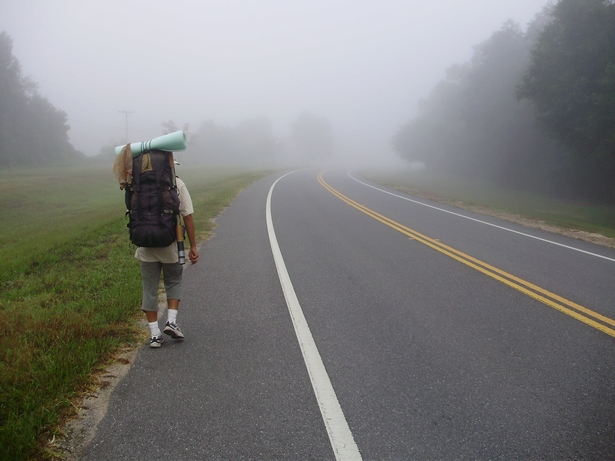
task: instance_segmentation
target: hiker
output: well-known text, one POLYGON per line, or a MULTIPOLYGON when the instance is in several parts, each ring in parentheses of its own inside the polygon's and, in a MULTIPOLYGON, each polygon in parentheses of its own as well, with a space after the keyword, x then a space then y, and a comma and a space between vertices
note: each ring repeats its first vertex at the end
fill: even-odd
MULTIPOLYGON (((183 267, 178 260, 178 253, 177 242, 173 242, 170 246, 158 248, 152 247, 137 247, 135 257, 139 259, 143 290, 142 309, 146 315, 150 331, 150 348, 159 348, 164 341, 158 323, 158 287, 162 270, 168 308, 168 318, 163 332, 174 339, 184 339, 184 335, 177 323, 178 309, 181 297, 181 290, 183 267)), ((192 264, 197 264, 199 257, 195 237, 194 225, 192 215, 194 210, 189 192, 185 184, 180 178, 176 176, 176 181, 180 202, 180 213, 183 218, 188 238, 190 242, 189 259, 192 264)))
POLYGON ((179 165, 173 158, 173 151, 144 150, 144 144, 158 143, 159 147, 174 147, 185 148, 185 135, 182 131, 154 139, 145 143, 135 143, 116 147, 116 155, 112 169, 125 195, 131 242, 137 246, 135 256, 140 262, 143 295, 142 308, 146 315, 151 333, 150 347, 157 348, 161 346, 164 340, 157 322, 158 301, 158 287, 162 271, 168 306, 168 319, 163 332, 175 339, 183 339, 184 335, 177 325, 177 315, 180 299, 184 259, 183 240, 184 231, 180 224, 180 216, 183 217, 190 244, 189 259, 195 265, 199 258, 195 237, 194 223, 192 218, 193 207, 190 195, 184 182, 175 176, 174 165, 179 165), (137 149, 136 156, 132 154, 133 145, 137 149))

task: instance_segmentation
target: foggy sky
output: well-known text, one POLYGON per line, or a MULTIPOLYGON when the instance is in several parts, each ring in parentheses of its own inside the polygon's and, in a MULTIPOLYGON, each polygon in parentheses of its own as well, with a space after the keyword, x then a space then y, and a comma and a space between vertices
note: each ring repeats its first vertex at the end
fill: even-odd
POLYGON ((13 53, 21 63, 23 73, 39 83, 39 92, 68 114, 72 145, 88 155, 96 155, 102 145, 125 138, 125 115, 119 111, 133 111, 128 118, 129 141, 143 141, 161 134, 161 123, 172 119, 179 127, 188 122, 194 132, 202 121, 213 120, 218 124, 231 126, 249 117, 266 116, 272 120, 276 136, 289 136, 291 123, 304 110, 330 118, 339 152, 349 156, 391 158, 390 138, 400 126, 416 115, 418 101, 427 95, 451 65, 469 60, 474 46, 485 40, 509 18, 525 27, 548 0, 99 0, 0 0, 0 31, 5 30, 13 40, 13 53))

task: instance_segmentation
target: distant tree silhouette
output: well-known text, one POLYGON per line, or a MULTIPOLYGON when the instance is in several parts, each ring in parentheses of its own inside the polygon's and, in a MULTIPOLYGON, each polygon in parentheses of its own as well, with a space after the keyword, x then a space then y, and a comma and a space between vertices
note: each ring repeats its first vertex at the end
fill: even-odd
POLYGON ((271 122, 267 117, 256 117, 242 121, 233 127, 216 125, 212 120, 201 123, 198 130, 191 135, 187 152, 181 156, 189 159, 195 163, 201 163, 223 165, 244 165, 248 166, 255 165, 272 165, 281 154, 281 145, 278 139, 274 137, 271 122))
POLYGON ((476 46, 472 59, 467 63, 448 68, 446 80, 438 84, 427 99, 421 102, 419 116, 400 128, 392 140, 393 147, 401 156, 411 160, 421 160, 432 170, 469 178, 479 179, 518 188, 545 187, 553 156, 558 152, 557 145, 537 128, 532 111, 528 104, 520 104, 515 97, 515 88, 521 75, 529 61, 529 45, 526 36, 515 22, 508 21, 486 41, 476 46))
POLYGON ((57 161, 84 158, 83 154, 77 152, 68 140, 67 116, 65 112, 56 108, 45 98, 38 93, 36 84, 30 79, 23 76, 20 63, 12 52, 12 40, 6 32, 0 32, 0 167, 4 168, 12 166, 46 164, 57 161))
POLYGON ((607 0, 560 0, 552 9, 550 17, 539 34, 531 53, 531 62, 520 83, 517 94, 520 98, 530 100, 534 105, 538 121, 544 129, 570 149, 575 155, 570 160, 580 186, 598 198, 615 201, 615 102, 615 3, 607 0))
POLYGON ((292 125, 291 138, 300 161, 310 164, 315 164, 331 157, 334 153, 335 146, 331 123, 326 117, 318 117, 307 111, 299 115, 297 119, 292 125))

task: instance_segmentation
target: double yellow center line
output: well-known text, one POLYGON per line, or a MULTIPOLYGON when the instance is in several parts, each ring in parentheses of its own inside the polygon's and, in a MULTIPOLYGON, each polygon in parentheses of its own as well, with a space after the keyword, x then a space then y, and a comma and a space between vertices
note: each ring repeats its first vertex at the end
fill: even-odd
POLYGON ((328 185, 323 178, 323 171, 318 176, 318 181, 330 192, 351 206, 361 211, 371 217, 421 243, 426 245, 456 260, 529 296, 555 309, 603 332, 615 338, 615 320, 611 319, 555 294, 477 259, 409 228, 370 209, 354 201, 328 185))

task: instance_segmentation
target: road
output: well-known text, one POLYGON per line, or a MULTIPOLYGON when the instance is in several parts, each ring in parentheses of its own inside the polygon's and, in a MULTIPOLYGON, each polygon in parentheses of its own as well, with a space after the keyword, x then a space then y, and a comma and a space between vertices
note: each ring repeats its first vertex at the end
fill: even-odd
POLYGON ((179 322, 188 338, 183 342, 167 341, 160 350, 141 349, 132 368, 112 394, 109 409, 83 460, 311 459, 476 459, 615 459, 615 250, 418 199, 369 183, 353 172, 309 169, 267 177, 246 188, 219 218, 214 236, 202 245, 200 263, 186 268, 179 322))

